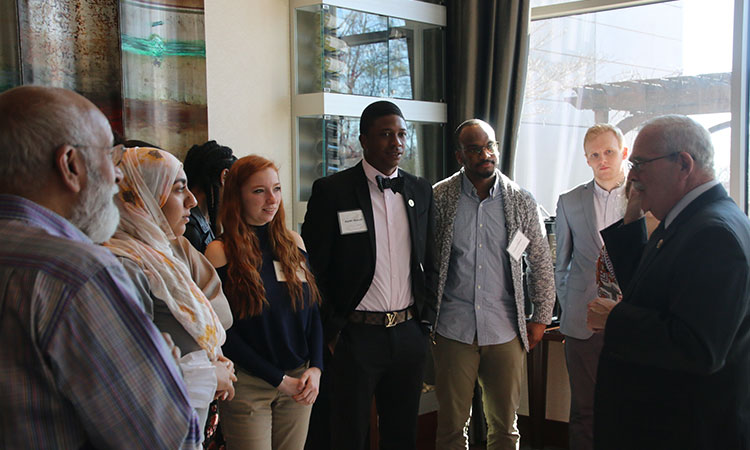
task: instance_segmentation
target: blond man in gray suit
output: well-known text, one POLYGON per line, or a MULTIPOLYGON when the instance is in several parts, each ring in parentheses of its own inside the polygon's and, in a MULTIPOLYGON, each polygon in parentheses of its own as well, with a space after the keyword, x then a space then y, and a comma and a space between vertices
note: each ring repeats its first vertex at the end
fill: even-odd
POLYGON ((588 129, 583 144, 586 161, 593 171, 594 179, 559 196, 556 214, 556 232, 557 246, 555 272, 557 296, 562 308, 561 331, 565 336, 565 352, 571 390, 571 404, 569 426, 570 450, 591 450, 593 443, 593 404, 597 365, 603 342, 603 334, 590 331, 586 325, 587 304, 597 296, 596 263, 603 245, 599 231, 622 218, 624 214, 626 201, 624 188, 626 161, 628 150, 623 143, 623 135, 619 129, 609 124, 597 124, 588 129))

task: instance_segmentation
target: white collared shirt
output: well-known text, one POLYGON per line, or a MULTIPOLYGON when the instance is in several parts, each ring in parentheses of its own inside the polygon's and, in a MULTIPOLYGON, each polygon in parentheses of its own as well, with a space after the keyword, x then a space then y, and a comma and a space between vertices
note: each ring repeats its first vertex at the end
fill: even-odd
MULTIPOLYGON (((624 183, 610 191, 605 190, 594 180, 594 207, 597 230, 600 231, 604 229, 623 218, 627 202, 625 192, 624 183)), ((603 241, 600 235, 597 233, 600 242, 603 246, 603 241)))
POLYGON ((698 186, 689 192, 678 201, 669 212, 665 218, 664 223, 665 230, 670 225, 680 212, 681 212, 695 199, 713 187, 720 183, 719 181, 714 179, 698 186))
POLYGON ((411 245, 410 230, 405 203, 402 194, 394 193, 391 189, 379 190, 375 178, 378 175, 388 178, 398 177, 398 169, 389 176, 381 173, 363 159, 362 164, 367 179, 373 213, 376 244, 376 262, 374 275, 370 287, 356 309, 364 311, 396 311, 404 309, 414 303, 411 288, 411 245))

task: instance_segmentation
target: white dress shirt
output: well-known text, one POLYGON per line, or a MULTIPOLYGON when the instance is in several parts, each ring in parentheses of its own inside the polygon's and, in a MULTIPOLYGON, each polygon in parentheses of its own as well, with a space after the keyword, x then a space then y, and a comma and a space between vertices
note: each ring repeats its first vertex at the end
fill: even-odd
POLYGON ((374 178, 378 175, 388 178, 398 177, 398 169, 389 176, 381 173, 363 159, 362 164, 367 179, 373 213, 376 244, 376 262, 374 275, 370 287, 356 309, 363 311, 396 311, 405 309, 414 303, 411 290, 411 275, 410 271, 411 245, 410 231, 404 198, 400 193, 394 193, 390 188, 381 193, 374 178))
POLYGON ((679 214, 681 212, 693 201, 702 194, 720 183, 719 181, 714 179, 698 186, 682 197, 669 212, 665 218, 664 223, 665 230, 679 214))
MULTIPOLYGON (((601 231, 624 217, 627 201, 625 194, 625 182, 610 191, 607 191, 594 181, 594 205, 596 220, 597 230, 601 231)), ((601 235, 597 234, 600 244, 604 245, 601 235)))

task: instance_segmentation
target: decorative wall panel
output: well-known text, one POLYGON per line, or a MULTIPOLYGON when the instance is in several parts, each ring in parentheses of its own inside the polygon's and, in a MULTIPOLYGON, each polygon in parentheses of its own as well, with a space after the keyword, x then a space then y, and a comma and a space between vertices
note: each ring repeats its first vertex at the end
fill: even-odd
POLYGON ((144 1, 127 0, 120 4, 123 85, 124 119, 125 136, 130 139, 137 139, 152 143, 181 157, 193 144, 206 142, 207 138, 207 111, 203 0, 144 1))
POLYGON ((119 41, 118 0, 18 0, 16 4, 21 68, 20 84, 36 84, 73 89, 91 100, 107 115, 116 131, 122 131, 121 69, 119 41))

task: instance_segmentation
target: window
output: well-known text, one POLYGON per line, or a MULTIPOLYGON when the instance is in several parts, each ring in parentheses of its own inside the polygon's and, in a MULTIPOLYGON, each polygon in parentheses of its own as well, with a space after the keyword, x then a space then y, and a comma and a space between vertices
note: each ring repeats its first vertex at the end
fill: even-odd
MULTIPOLYGON (((688 115, 711 131, 715 148, 715 168, 717 177, 729 191, 731 152, 734 0, 680 0, 597 12, 534 20, 534 12, 546 8, 535 8, 532 12, 527 80, 515 165, 515 179, 534 194, 543 207, 553 214, 559 194, 591 179, 592 174, 583 157, 583 137, 588 127, 598 122, 607 122, 619 126, 625 134, 626 146, 630 148, 640 124, 653 117, 671 113, 688 115)), ((539 4, 560 3, 538 0, 539 4)))

